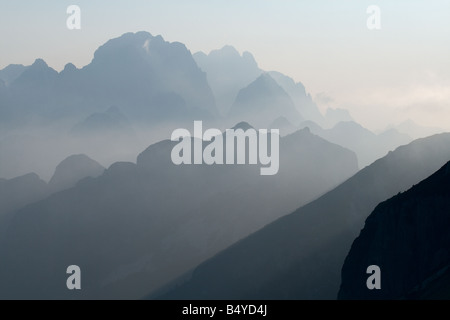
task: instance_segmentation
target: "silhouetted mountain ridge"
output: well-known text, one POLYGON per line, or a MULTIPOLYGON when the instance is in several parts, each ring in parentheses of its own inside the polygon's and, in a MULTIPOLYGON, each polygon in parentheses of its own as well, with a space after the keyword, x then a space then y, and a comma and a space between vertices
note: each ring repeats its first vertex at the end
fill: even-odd
POLYGON ((7 233, 7 240, 0 245, 0 254, 7 262, 0 265, 0 297, 77 298, 140 297, 172 280, 224 248, 302 204, 312 200, 356 172, 356 156, 351 152, 311 134, 308 130, 301 130, 293 135, 280 139, 280 171, 275 176, 261 176, 257 165, 174 165, 169 155, 176 142, 165 140, 150 146, 138 156, 136 164, 123 162, 113 164, 98 178, 85 179, 72 188, 55 194, 44 200, 18 211, 7 233), (59 285, 67 274, 54 272, 75 262, 83 268, 84 285, 81 295, 75 295, 59 285), (40 267, 25 273, 23 268, 30 263, 40 267))
POLYGON ((340 145, 353 151, 357 154, 360 167, 364 167, 372 163, 376 160, 386 155, 388 151, 392 151, 399 146, 409 143, 412 139, 408 136, 404 134, 401 134, 393 128, 377 135, 354 121, 346 121, 338 122, 336 125, 329 129, 323 129, 317 125, 309 121, 301 123, 299 127, 310 127, 312 132, 333 143, 340 145))
POLYGON ((303 84, 299 82, 296 83, 293 79, 279 72, 273 71, 269 72, 269 74, 288 94, 292 99, 298 111, 302 116, 305 120, 309 120, 319 124, 323 127, 325 119, 319 110, 317 106, 313 101, 310 94, 307 94, 306 90, 303 84))
POLYGON ((303 119, 297 110, 291 98, 268 73, 264 73, 253 82, 238 93, 235 101, 230 111, 230 118, 244 120, 252 123, 258 127, 266 127, 279 117, 284 116, 292 122, 299 124, 303 119))
POLYGON ((206 74, 200 70, 189 51, 183 44, 176 42, 167 42, 160 36, 154 36, 146 32, 128 33, 108 41, 96 50, 92 62, 81 69, 77 69, 73 64, 68 63, 60 74, 48 66, 43 59, 38 59, 29 67, 19 69, 15 74, 17 78, 7 87, 9 99, 4 108, 12 108, 16 112, 6 119, 11 127, 19 124, 18 119, 23 117, 32 118, 37 116, 47 120, 63 119, 69 117, 81 117, 99 110, 105 109, 112 105, 119 105, 125 114, 134 120, 146 123, 154 123, 158 121, 170 121, 191 120, 201 116, 206 120, 216 117, 217 112, 213 95, 206 78, 206 74))
POLYGON ((0 79, 4 81, 5 85, 8 85, 17 79, 28 67, 25 66, 20 64, 10 64, 0 71, 0 79))
POLYGON ((254 58, 251 53, 245 52, 241 55, 233 46, 225 46, 221 49, 212 51, 207 55, 202 52, 195 53, 193 56, 198 65, 207 75, 208 81, 215 96, 217 105, 220 112, 224 115, 228 113, 239 91, 243 88, 247 86, 257 78, 262 72, 259 68, 254 58))
POLYGON ((94 178, 100 176, 104 172, 105 168, 98 163, 87 156, 83 154, 70 156, 62 161, 56 168, 54 174, 49 182, 49 187, 53 192, 67 189, 75 186, 77 182, 87 177, 92 177, 94 178))
MULTIPOLYGON (((379 204, 367 219, 364 228, 354 242, 344 264, 342 271, 342 283, 338 298, 345 299, 382 299, 425 298, 434 293, 434 299, 438 299, 444 288, 437 289, 431 285, 431 279, 437 279, 441 277, 442 271, 450 267, 450 237, 447 229, 450 224, 450 161, 435 173, 409 190, 379 204), (369 265, 378 265, 381 269, 381 290, 368 290, 366 283, 368 276, 366 270, 369 265)), ((450 289, 447 282, 447 295, 450 289)))
POLYGON ((402 191, 406 190, 432 173, 450 158, 450 134, 446 133, 418 140, 399 148, 365 168, 336 188, 314 201, 268 225, 197 267, 189 280, 163 295, 163 299, 335 299, 339 290, 341 269, 352 242, 356 237, 363 226, 365 220, 378 203, 402 191))

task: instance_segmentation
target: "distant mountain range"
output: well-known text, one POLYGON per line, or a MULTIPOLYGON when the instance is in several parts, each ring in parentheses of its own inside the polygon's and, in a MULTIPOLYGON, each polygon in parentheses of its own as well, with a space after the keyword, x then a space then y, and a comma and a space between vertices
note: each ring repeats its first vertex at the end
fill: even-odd
POLYGON ((63 190, 68 189, 75 186, 79 181, 85 178, 90 177, 95 178, 99 176, 104 172, 105 168, 95 161, 85 155, 81 154, 79 155, 73 155, 67 158, 60 163, 56 168, 54 174, 49 182, 49 186, 51 193, 63 190))
POLYGON ((278 72, 267 73, 260 69, 252 55, 246 51, 241 55, 231 45, 207 54, 199 52, 193 55, 183 44, 166 42, 161 36, 154 36, 146 32, 128 33, 108 41, 97 49, 91 62, 80 70, 69 62, 60 73, 49 67, 45 61, 38 59, 30 66, 9 65, 0 72, 0 177, 11 178, 32 171, 43 177, 49 176, 62 155, 77 153, 86 153, 109 165, 118 160, 131 161, 137 153, 148 145, 168 138, 174 129, 191 125, 193 120, 200 120, 214 127, 225 129, 241 121, 251 122, 256 128, 266 128, 279 118, 284 117, 297 126, 303 119, 323 123, 322 116, 303 85, 278 72))
POLYGON ((85 119, 80 122, 73 127, 70 134, 81 136, 86 135, 91 136, 97 134, 102 134, 109 133, 114 135, 116 134, 130 136, 130 137, 135 135, 133 128, 131 124, 125 115, 123 115, 119 108, 113 106, 109 108, 104 112, 100 112, 94 113, 90 115, 85 119))
POLYGON ((325 115, 325 123, 323 127, 326 128, 331 128, 341 122, 355 122, 355 121, 350 114, 348 110, 336 108, 336 109, 331 108, 327 108, 325 115))
POLYGON ((390 129, 377 135, 353 121, 338 122, 335 126, 330 129, 323 129, 310 121, 301 123, 300 128, 305 127, 309 127, 312 132, 331 142, 332 142, 347 148, 357 153, 360 169, 370 164, 376 160, 382 157, 399 146, 406 144, 412 141, 412 138, 405 134, 400 133, 394 129, 390 129))
MULTIPOLYGON (((307 93, 305 87, 302 83, 298 82, 297 83, 291 78, 279 72, 272 71, 268 73, 284 90, 291 98, 297 110, 302 116, 303 118, 314 122, 322 126, 326 123, 324 123, 325 120, 323 116, 320 112, 317 106, 313 101, 310 94, 307 93)), ((289 120, 295 122, 297 119, 291 119, 289 120)))
POLYGON ((241 56, 232 46, 226 46, 207 55, 201 52, 192 55, 183 44, 166 42, 161 36, 153 36, 148 32, 126 33, 120 37, 108 41, 97 50, 91 63, 78 70, 71 62, 59 73, 50 67, 41 59, 37 59, 31 66, 11 65, 0 71, 0 80, 3 80, 1 96, 0 119, 6 128, 11 129, 31 123, 41 125, 68 118, 80 121, 93 113, 102 112, 114 104, 132 121, 147 125, 160 125, 165 122, 178 123, 188 120, 216 120, 220 112, 226 120, 231 111, 231 115, 250 113, 248 118, 237 119, 232 117, 230 124, 240 120, 248 120, 258 126, 253 109, 257 110, 266 125, 281 116, 287 116, 290 122, 298 123, 301 114, 305 120, 311 120, 324 127, 325 120, 303 85, 278 72, 273 71, 260 78, 263 73, 250 53, 244 52, 241 56), (247 105, 241 109, 235 105, 247 105))
POLYGON ((281 87, 268 73, 264 73, 244 89, 240 90, 230 111, 230 118, 236 121, 239 120, 255 123, 257 128, 266 128, 274 120, 281 116, 288 119, 295 124, 299 124, 303 119, 291 98, 281 87))
POLYGON ((450 134, 442 134, 415 141, 405 146, 400 147, 362 170, 341 185, 314 201, 270 224, 213 257, 196 268, 190 275, 186 275, 183 283, 174 283, 173 288, 166 288, 166 293, 160 292, 159 298, 166 299, 336 299, 341 281, 340 271, 352 243, 364 225, 365 220, 379 202, 407 189, 430 175, 450 159, 450 134))
POLYGON ((410 120, 375 134, 357 123, 346 109, 330 108, 323 115, 303 84, 279 72, 262 70, 250 52, 240 53, 231 46, 205 53, 192 54, 183 43, 170 42, 146 32, 124 34, 105 43, 96 50, 92 62, 79 69, 70 62, 59 73, 39 58, 30 66, 10 65, 0 71, 0 241, 0 298, 76 299, 82 298, 239 299, 336 299, 341 282, 340 271, 353 242, 364 225, 365 219, 373 212, 360 236, 354 243, 343 269, 340 298, 384 298, 438 296, 435 278, 450 283, 444 231, 445 225, 447 166, 418 186, 378 206, 382 202, 428 177, 450 159, 450 134, 430 135, 443 131, 438 128, 421 127, 410 120), (168 140, 176 128, 191 128, 195 120, 202 120, 205 128, 280 129, 280 170, 275 176, 260 176, 259 165, 173 165, 170 153, 177 142, 168 140), (372 261, 396 272, 384 278, 385 291, 368 293, 359 284, 365 273, 353 279, 348 275, 372 261), (74 263, 82 267, 83 289, 80 293, 66 290, 66 268, 74 263), (414 259, 422 261, 402 275, 398 272, 414 259), (402 262, 393 261, 386 244, 402 258, 402 262))
POLYGON ((306 129, 280 139, 280 172, 274 176, 260 176, 258 167, 253 165, 218 166, 198 165, 174 166, 170 160, 170 153, 175 142, 163 141, 153 145, 139 155, 136 163, 115 163, 98 178, 84 179, 73 188, 57 193, 42 201, 30 205, 15 213, 4 241, 0 246, 0 255, 5 258, 0 267, 0 297, 41 298, 139 298, 171 281, 219 251, 276 219, 319 196, 340 183, 357 171, 357 161, 354 153, 314 135, 306 129), (80 294, 74 295, 60 285, 66 274, 56 272, 68 264, 78 264, 83 270, 84 287, 80 294), (24 273, 25 267, 30 264, 37 267, 24 273))
POLYGON ((416 139, 426 137, 435 134, 441 133, 446 131, 442 129, 437 127, 427 127, 419 125, 410 119, 409 119, 405 121, 396 126, 388 126, 388 130, 393 128, 400 132, 408 135, 414 139, 416 139))
POLYGON ((0 239, 5 235, 5 231, 9 223, 14 216, 14 212, 26 206, 43 199, 54 193, 73 187, 81 180, 88 177, 97 177, 103 173, 104 168, 99 164, 85 155, 73 155, 62 161, 57 167, 49 183, 44 182, 36 173, 31 173, 12 179, 0 179, 0 235, 0 239))
POLYGON ((12 212, 29 204, 43 199, 52 193, 64 190, 75 186, 77 182, 87 177, 96 177, 102 174, 105 169, 99 164, 85 155, 74 155, 65 159, 57 166, 54 174, 48 184, 44 181, 40 179, 38 175, 34 173, 30 173, 13 179, 0 179, 0 215, 12 212))
POLYGON ((81 69, 77 69, 73 64, 69 64, 59 73, 48 66, 42 59, 37 59, 30 67, 10 66, 1 71, 0 76, 7 84, 7 104, 2 106, 0 111, 4 116, 1 120, 4 125, 13 126, 25 118, 29 121, 34 117, 53 120, 68 117, 79 117, 98 110, 104 110, 113 105, 117 105, 130 117, 135 121, 144 121, 150 123, 165 121, 176 121, 181 119, 210 118, 218 115, 213 94, 207 82, 206 74, 200 70, 190 53, 183 44, 166 42, 161 36, 153 36, 146 32, 128 33, 118 38, 110 40, 97 50, 91 63, 81 69))
POLYGON ((38 175, 32 173, 9 180, 5 179, 0 179, 0 217, 7 213, 14 211, 23 207, 28 204, 44 198, 48 195, 47 185, 45 181, 41 180, 38 175))
POLYGON ((18 64, 11 64, 4 68, 4 69, 0 70, 0 79, 3 80, 5 85, 9 85, 10 84, 18 78, 28 67, 18 64))
POLYGON ((358 238, 354 242, 344 264, 342 271, 342 282, 338 298, 345 299, 448 299, 450 292, 449 274, 450 262, 450 238, 448 230, 450 223, 450 162, 435 173, 409 190, 379 204, 367 219, 364 228, 358 238), (365 270, 371 265, 378 265, 381 270, 381 290, 369 290, 366 285, 368 275, 365 270))
POLYGON ((222 115, 226 116, 235 100, 238 93, 241 89, 246 87, 264 72, 259 68, 252 54, 248 52, 244 52, 241 56, 233 46, 226 46, 219 50, 213 50, 207 55, 202 52, 196 52, 193 56, 199 67, 207 74, 207 78, 215 97, 218 108, 222 115))

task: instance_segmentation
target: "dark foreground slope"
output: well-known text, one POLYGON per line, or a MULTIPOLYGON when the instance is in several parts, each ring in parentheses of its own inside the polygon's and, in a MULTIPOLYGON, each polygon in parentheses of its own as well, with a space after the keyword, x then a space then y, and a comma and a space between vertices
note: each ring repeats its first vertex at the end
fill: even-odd
POLYGON ((388 299, 411 298, 429 298, 440 299, 449 297, 450 289, 448 270, 450 266, 450 161, 436 173, 404 193, 398 195, 378 205, 366 221, 365 226, 360 235, 354 242, 342 270, 342 283, 339 295, 340 299, 388 299), (381 270, 381 290, 368 290, 366 283, 368 276, 365 271, 369 265, 378 265, 381 270))
POLYGON ((450 134, 442 134, 415 141, 408 145, 400 147, 361 171, 341 185, 315 201, 276 221, 224 251, 218 254, 195 269, 191 279, 160 297, 166 299, 336 299, 340 283, 340 272, 345 258, 353 241, 358 235, 364 224, 365 220, 377 204, 408 188, 430 175, 450 159, 450 134))

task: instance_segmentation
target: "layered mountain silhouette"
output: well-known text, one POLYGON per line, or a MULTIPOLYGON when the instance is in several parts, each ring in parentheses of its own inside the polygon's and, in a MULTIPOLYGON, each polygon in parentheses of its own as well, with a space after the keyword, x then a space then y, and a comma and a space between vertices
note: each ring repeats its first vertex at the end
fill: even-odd
POLYGON ((10 179, 33 172, 37 174, 45 180, 48 181, 53 173, 55 167, 70 151, 63 150, 67 144, 67 141, 61 148, 54 148, 59 144, 48 142, 53 138, 58 140, 59 136, 48 137, 47 133, 41 137, 32 131, 24 130, 18 133, 6 135, 0 139, 0 176, 6 179, 10 179), (43 148, 44 144, 48 148, 43 148))
POLYGON ((51 68, 47 64, 44 60, 40 59, 36 59, 34 63, 23 71, 11 84, 12 88, 16 90, 21 90, 25 89, 31 91, 36 91, 44 89, 51 90, 57 80, 58 76, 58 72, 51 68))
POLYGON ((161 36, 154 36, 146 32, 128 33, 108 41, 96 50, 92 62, 80 69, 69 63, 59 73, 47 65, 43 59, 38 59, 29 67, 11 65, 1 71, 0 92, 0 177, 10 178, 30 172, 34 172, 47 179, 62 156, 75 153, 89 154, 103 163, 109 165, 118 160, 127 161, 134 160, 137 153, 150 144, 168 138, 173 129, 191 125, 193 120, 213 121, 218 115, 214 97, 207 81, 206 73, 198 67, 189 50, 182 43, 165 41, 161 36), (116 106, 116 111, 110 110, 111 106, 116 106))
MULTIPOLYGON (((43 59, 36 59, 31 66, 10 65, 0 71, 0 178, 0 201, 0 298, 76 299, 81 298, 274 299, 335 299, 341 282, 340 271, 351 245, 376 205, 428 177, 450 159, 450 134, 437 135, 410 143, 411 139, 435 133, 437 128, 423 128, 409 121, 376 135, 355 122, 346 109, 331 109, 323 116, 303 84, 279 72, 263 72, 249 52, 240 53, 230 45, 206 54, 200 52, 192 55, 183 43, 170 42, 146 32, 124 34, 105 43, 96 50, 92 61, 81 69, 69 62, 60 73, 50 67, 43 59), (238 123, 233 129, 271 128, 280 130, 280 170, 275 176, 260 176, 260 165, 173 165, 170 154, 177 142, 167 140, 174 129, 191 127, 194 120, 202 120, 204 127, 228 128, 238 123), (81 266, 83 290, 75 292, 66 289, 67 265, 81 266)), ((346 274, 377 256, 390 268, 404 268, 403 262, 392 262, 384 247, 370 246, 381 236, 407 259, 423 259, 425 250, 428 260, 397 279, 387 276, 388 289, 381 298, 437 296, 436 279, 450 279, 445 248, 439 246, 446 221, 437 217, 440 209, 447 211, 446 194, 439 191, 447 177, 442 170, 419 186, 379 206, 372 217, 348 256, 340 298, 361 297, 360 288, 346 274), (418 235, 425 239, 415 252, 405 248, 418 235), (362 261, 356 261, 358 245, 371 247, 362 261), (400 233, 390 219, 407 226, 400 237, 393 239, 392 232, 400 233), (417 214, 408 217, 402 200, 417 214), (430 203, 431 216, 424 216, 424 203, 430 203)), ((203 149, 208 144, 191 137, 191 154, 199 142, 203 149)))
POLYGON ((306 93, 306 90, 303 84, 299 82, 296 83, 293 79, 279 72, 273 71, 268 73, 288 94, 291 98, 298 111, 302 116, 306 120, 312 121, 322 126, 326 125, 325 124, 325 120, 323 116, 320 112, 317 106, 313 101, 311 95, 306 93))
POLYGON ((267 127, 275 120, 280 117, 284 117, 297 126, 303 119, 294 104, 291 98, 275 80, 268 73, 264 73, 249 85, 243 89, 239 91, 235 101, 230 110, 230 118, 234 120, 238 120, 254 123, 256 127, 267 127))
MULTIPOLYGON (((437 127, 428 127, 422 126, 416 123, 410 119, 409 119, 405 121, 394 127, 394 128, 400 132, 408 135, 415 139, 424 137, 444 132, 445 130, 442 129, 437 127)), ((390 129, 392 128, 387 128, 390 129)))
POLYGON ((6 179, 0 179, 0 216, 23 207, 31 203, 44 198, 48 195, 47 183, 39 178, 39 176, 33 173, 31 173, 26 175, 8 180, 6 179))
POLYGON ((54 174, 49 182, 49 187, 52 192, 68 189, 75 186, 79 181, 85 178, 90 177, 95 178, 99 176, 104 172, 105 168, 98 163, 87 156, 83 154, 70 156, 62 161, 56 168, 54 174))
POLYGON ((77 124, 71 131, 72 134, 80 136, 87 135, 93 136, 92 135, 109 133, 114 135, 116 134, 123 135, 131 137, 135 135, 134 131, 130 122, 124 114, 120 111, 118 107, 113 106, 109 108, 104 112, 100 112, 94 113, 89 116, 85 119, 77 124))
POLYGON ((84 155, 75 155, 67 158, 58 165, 52 178, 48 184, 35 173, 31 173, 11 179, 0 179, 0 242, 2 242, 8 228, 10 224, 13 220, 15 211, 33 203, 44 199, 54 193, 73 187, 80 181, 85 178, 92 177, 97 177, 103 173, 104 168, 95 161, 84 155))
POLYGON ((4 69, 0 70, 0 79, 6 84, 4 85, 8 85, 19 77, 28 67, 25 66, 20 64, 13 64, 6 66, 4 69))
POLYGON ((282 136, 290 134, 298 130, 299 129, 295 126, 288 120, 286 118, 281 116, 276 119, 270 124, 269 128, 272 129, 278 129, 279 131, 282 136))
POLYGON ((79 150, 85 150, 91 154, 95 154, 96 158, 102 159, 105 163, 110 163, 108 159, 116 157, 120 157, 127 154, 133 154, 133 158, 140 145, 140 140, 133 126, 127 117, 122 113, 118 107, 113 106, 104 112, 97 112, 90 115, 85 119, 76 124, 71 130, 69 136, 70 140, 77 146, 79 150))
POLYGON ((3 243, 10 220, 13 212, 27 205, 39 200, 43 199, 49 195, 49 191, 46 182, 40 179, 38 175, 31 173, 29 174, 12 179, 0 179, 0 243, 3 243))
POLYGON ((379 203, 400 192, 404 191, 433 173, 450 158, 450 134, 442 134, 418 140, 399 148, 365 168, 336 188, 312 202, 270 224, 215 256, 197 267, 183 284, 179 284, 158 298, 167 299, 336 299, 341 281, 340 273, 344 260, 350 249, 352 243, 364 225, 365 220, 379 203))
POLYGON ((214 98, 207 82, 206 74, 199 69, 192 56, 184 45, 177 42, 171 43, 167 42, 160 36, 155 37, 146 32, 139 32, 134 34, 130 33, 109 41, 95 52, 93 62, 82 69, 82 73, 87 79, 86 88, 93 98, 108 99, 109 105, 118 104, 128 114, 128 108, 134 109, 129 114, 151 116, 153 120, 163 117, 174 117, 184 113, 192 112, 196 115, 203 113, 212 115, 216 114, 214 98))
POLYGON ((391 129, 377 135, 353 121, 340 122, 330 129, 323 129, 317 125, 309 121, 301 123, 300 127, 308 127, 313 133, 318 135, 331 142, 338 144, 351 150, 357 154, 360 167, 364 167, 387 154, 388 151, 392 151, 399 146, 409 143, 412 139, 408 136, 400 133, 394 129, 391 129))
POLYGON ((45 198, 51 194, 57 192, 73 187, 81 180, 88 177, 96 177, 102 174, 105 169, 95 161, 85 155, 84 154, 70 156, 62 161, 56 168, 55 172, 48 184, 35 173, 31 173, 11 179, 0 179, 0 216, 13 212, 27 205, 45 198))
MULTIPOLYGON (((239 92, 248 86, 264 73, 258 66, 251 53, 245 52, 241 55, 233 46, 226 46, 219 50, 213 50, 207 55, 202 52, 194 53, 194 58, 201 69, 207 73, 208 81, 214 93, 218 107, 222 114, 227 115, 236 99, 239 92)), ((301 82, 296 83, 292 78, 275 71, 267 72, 287 94, 288 94, 298 111, 304 118, 315 122, 324 125, 324 118, 312 100, 311 96, 307 94, 305 88, 301 82)), ((279 105, 276 104, 271 107, 277 109, 279 105)), ((295 118, 290 120, 296 122, 295 118)))
MULTIPOLYGON (((173 165, 170 159, 171 150, 176 143, 168 140, 152 145, 138 156, 136 164, 120 162, 114 164, 98 178, 85 179, 72 188, 55 194, 44 200, 28 206, 15 213, 4 242, 0 244, 0 254, 5 262, 0 265, 0 296, 27 298, 140 298, 183 274, 211 256, 297 207, 314 199, 343 181, 357 171, 356 154, 312 134, 306 129, 280 139, 280 171, 275 176, 261 176, 258 165, 173 165), (78 264, 83 271, 83 290, 77 294, 60 285, 65 282, 67 265, 78 264)), ((247 123, 241 123, 238 128, 251 128, 247 123)))
POLYGON ((448 230, 450 223, 450 162, 438 171, 409 190, 379 204, 367 219, 364 228, 358 238, 354 242, 344 264, 342 271, 342 282, 338 298, 345 299, 421 299, 427 298, 438 299, 448 298, 450 291, 448 279, 448 273, 450 265, 450 238, 448 230), (369 290, 365 284, 369 275, 365 272, 370 265, 378 265, 381 270, 381 290, 369 290))
POLYGON ((260 70, 252 54, 248 52, 243 52, 242 56, 233 46, 225 46, 221 49, 212 51, 207 55, 202 52, 196 52, 193 56, 198 65, 207 75, 208 82, 214 94, 219 111, 224 115, 228 113, 239 91, 247 86, 262 74, 262 70, 260 70))
POLYGON ((340 122, 354 122, 354 120, 350 114, 348 110, 339 108, 334 109, 332 108, 327 108, 324 118, 325 118, 325 121, 324 128, 330 128, 334 126, 340 122))
POLYGON ((207 82, 206 75, 197 65, 189 51, 183 44, 166 42, 161 36, 153 36, 148 32, 126 33, 118 38, 110 40, 97 50, 91 63, 81 69, 77 69, 73 64, 68 64, 60 74, 48 66, 42 59, 38 59, 30 66, 21 72, 23 68, 11 66, 2 71, 3 79, 14 80, 7 86, 8 90, 9 104, 3 107, 15 110, 15 114, 3 120, 12 126, 22 117, 30 118, 38 116, 46 120, 83 116, 98 110, 104 110, 112 105, 118 105, 126 115, 133 119, 151 123, 162 121, 172 121, 202 117, 206 120, 217 115, 213 94, 207 82))

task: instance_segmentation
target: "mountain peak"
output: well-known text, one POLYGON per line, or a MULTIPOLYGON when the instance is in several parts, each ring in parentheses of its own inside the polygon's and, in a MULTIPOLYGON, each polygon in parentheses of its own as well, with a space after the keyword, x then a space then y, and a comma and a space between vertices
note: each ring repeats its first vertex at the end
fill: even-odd
POLYGON ((241 92, 244 90, 253 90, 251 91, 258 90, 267 90, 266 93, 277 92, 279 95, 281 92, 287 96, 287 94, 275 80, 271 77, 269 73, 264 72, 258 77, 250 84, 245 88, 241 90, 241 92))
POLYGON ((293 126, 293 125, 286 117, 280 116, 281 117, 276 118, 271 125, 271 128, 275 128, 280 127, 280 128, 282 127, 293 126))
POLYGON ((264 81, 271 84, 275 84, 278 85, 274 79, 272 78, 268 72, 264 72, 255 80, 258 81, 264 81))
MULTIPOLYGON (((255 68, 258 68, 255 60, 253 55, 249 52, 245 50, 242 54, 242 56, 239 52, 234 46, 229 45, 225 45, 220 49, 216 50, 212 50, 209 54, 210 57, 214 58, 225 59, 234 59, 238 60, 241 59, 255 68)), ((198 55, 208 56, 202 52, 199 52, 195 54, 198 55)))
POLYGON ((77 182, 87 177, 98 177, 104 172, 105 168, 98 163, 82 153, 77 155, 72 155, 63 160, 56 168, 55 172, 53 176, 49 182, 49 185, 53 191, 59 191, 67 189, 75 186, 77 182))
POLYGON ((75 65, 71 63, 67 63, 64 68, 63 71, 64 72, 69 72, 76 71, 77 69, 75 65))
POLYGON ((294 104, 291 98, 277 82, 267 73, 263 73, 246 87, 240 90, 230 111, 230 115, 233 120, 240 120, 249 121, 258 127, 265 127, 270 125, 277 117, 284 116, 296 125, 303 119, 300 114, 296 109, 294 104))
MULTIPOLYGON (((133 33, 129 32, 124 34, 119 37, 111 39, 101 46, 95 51, 94 56, 93 63, 100 61, 109 61, 118 59, 119 62, 122 59, 130 58, 137 59, 136 53, 140 53, 144 56, 144 53, 149 51, 149 45, 155 37, 153 37, 150 33, 143 31, 139 31, 141 32, 133 33)), ((161 39, 163 41, 162 36, 161 39)))
POLYGON ((232 46, 230 45, 226 45, 219 50, 215 50, 210 53, 216 53, 220 52, 222 54, 233 56, 240 56, 239 52, 232 46))
POLYGON ((256 65, 257 65, 256 61, 253 55, 253 54, 248 51, 244 51, 242 55, 242 58, 247 61, 254 63, 256 65))
POLYGON ((228 45, 217 50, 213 50, 208 54, 201 52, 196 52, 193 56, 198 66, 206 73, 209 84, 215 96, 217 105, 221 113, 224 115, 228 113, 239 91, 247 86, 257 78, 262 73, 253 57, 249 52, 245 52, 241 55, 234 47, 228 45))
POLYGON ((7 85, 11 83, 21 75, 28 67, 25 66, 21 64, 10 64, 0 71, 0 79, 4 81, 5 85, 7 85))
MULTIPOLYGON (((25 85, 29 88, 26 90, 35 89, 37 88, 33 86, 44 87, 48 85, 53 84, 55 80, 58 75, 58 72, 52 68, 48 66, 46 62, 43 59, 37 58, 31 66, 27 67, 14 81, 13 84, 25 85)), ((39 92, 41 89, 38 89, 39 92)))
POLYGON ((329 127, 331 127, 335 125, 339 122, 346 121, 354 121, 348 110, 339 108, 334 109, 329 107, 326 111, 325 118, 328 123, 329 127))
POLYGON ((24 68, 26 67, 22 64, 10 64, 8 65, 3 69, 1 70, 0 71, 4 71, 14 69, 21 68, 19 69, 24 68))
POLYGON ((234 130, 241 129, 245 131, 249 129, 254 129, 250 124, 244 121, 242 121, 235 125, 232 129, 234 130))
POLYGON ((305 127, 299 131, 302 131, 307 134, 310 134, 311 132, 311 131, 309 127, 305 127))
POLYGON ((34 61, 34 63, 30 66, 33 68, 39 68, 41 69, 48 68, 48 65, 47 64, 43 59, 39 58, 34 61))

